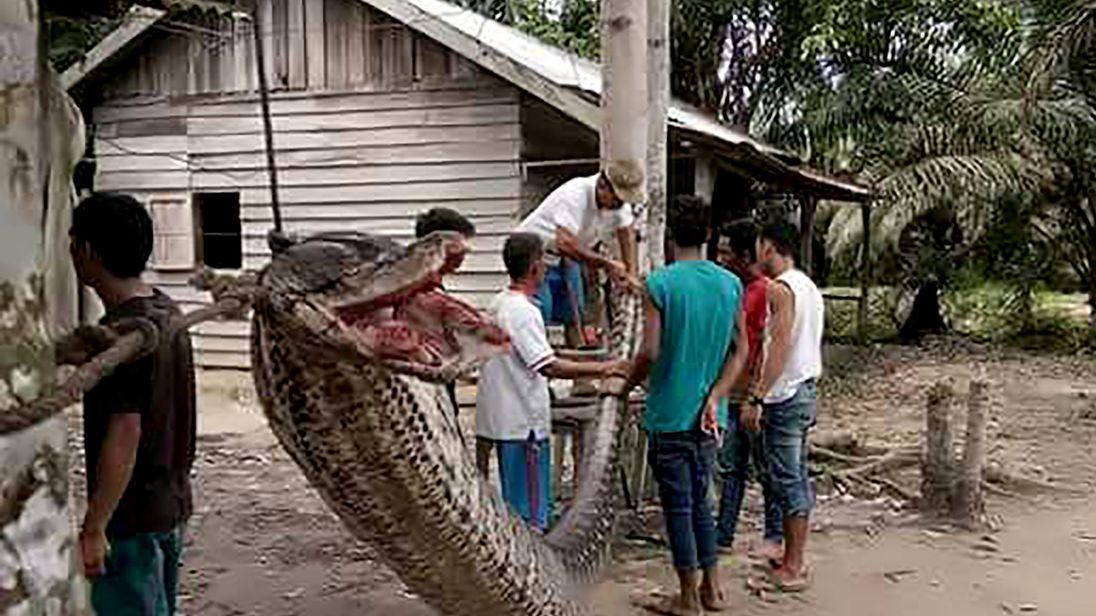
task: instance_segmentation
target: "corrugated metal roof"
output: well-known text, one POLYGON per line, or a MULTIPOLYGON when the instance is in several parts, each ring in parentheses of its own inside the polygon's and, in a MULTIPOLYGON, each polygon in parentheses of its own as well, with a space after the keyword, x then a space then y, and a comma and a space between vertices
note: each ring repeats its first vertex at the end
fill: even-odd
MULTIPOLYGON (((394 1, 416 9, 427 19, 434 19, 473 39, 484 52, 499 54, 559 87, 581 91, 596 97, 600 96, 602 81, 600 64, 580 57, 466 8, 459 7, 443 0, 360 0, 385 12, 394 1)), ((800 160, 796 155, 752 138, 748 135, 719 122, 709 114, 679 99, 673 98, 667 113, 669 126, 701 135, 732 146, 747 147, 762 155, 778 159, 770 162, 789 167, 783 170, 787 174, 803 173, 801 186, 822 192, 827 198, 863 200, 870 197, 872 191, 865 187, 828 177, 818 172, 799 167, 800 160)))
MULTIPOLYGON (((441 0, 400 0, 477 40, 480 45, 509 58, 559 86, 573 88, 599 97, 602 85, 601 65, 581 57, 467 9, 462 8, 441 0)), ((698 109, 675 98, 668 109, 669 122, 736 144, 749 144, 761 151, 787 159, 796 159, 794 155, 759 141, 721 124, 698 109)), ((369 0, 362 0, 367 4, 375 4, 369 0)))
MULTIPOLYGON (((440 0, 358 0, 401 21, 409 27, 435 39, 490 70, 501 71, 503 76, 596 130, 598 105, 602 84, 600 64, 585 59, 465 8, 440 0)), ((708 113, 675 98, 668 108, 668 123, 670 127, 702 139, 728 158, 749 162, 753 168, 762 169, 770 179, 780 179, 799 189, 808 190, 824 198, 861 201, 871 198, 871 189, 836 179, 798 165, 799 160, 795 155, 752 138, 746 134, 720 123, 708 113)), ((62 78, 70 90, 123 50, 131 48, 165 12, 134 6, 126 22, 91 51, 84 61, 69 69, 62 78)), ((192 5, 203 0, 172 0, 192 5)))

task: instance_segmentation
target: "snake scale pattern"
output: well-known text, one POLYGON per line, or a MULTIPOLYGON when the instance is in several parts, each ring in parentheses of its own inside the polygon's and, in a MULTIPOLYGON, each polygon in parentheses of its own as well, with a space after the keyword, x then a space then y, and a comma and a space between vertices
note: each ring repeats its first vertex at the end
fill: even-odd
MULTIPOLYGON (((572 507, 546 536, 531 531, 478 475, 472 452, 466 447, 441 381, 483 360, 468 348, 492 346, 489 327, 478 312, 453 300, 444 301, 460 318, 436 314, 443 330, 431 334, 446 341, 447 369, 394 360, 357 331, 364 318, 378 322, 395 304, 419 301, 446 272, 447 257, 463 250, 460 238, 439 232, 405 248, 381 237, 350 232, 270 242, 276 255, 259 276, 260 292, 255 294, 252 330, 252 369, 257 392, 273 432, 319 494, 355 537, 368 544, 405 585, 440 613, 456 615, 568 615, 585 613, 579 594, 607 561, 614 520, 613 467, 624 401, 603 397, 596 429, 587 441, 588 463, 572 507)), ((611 312, 610 353, 617 357, 630 356, 636 343, 640 306, 636 298, 613 292, 607 299, 611 312)), ((399 327, 430 329, 426 322, 398 322, 399 327)))

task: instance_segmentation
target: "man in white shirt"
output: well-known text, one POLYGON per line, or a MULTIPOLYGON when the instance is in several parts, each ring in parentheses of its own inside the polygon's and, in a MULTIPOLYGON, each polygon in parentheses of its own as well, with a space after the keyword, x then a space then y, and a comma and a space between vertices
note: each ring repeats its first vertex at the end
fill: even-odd
POLYGON ((511 351, 488 360, 482 368, 478 385, 476 415, 477 448, 492 443, 496 446, 503 497, 533 527, 542 531, 547 528, 551 501, 551 466, 549 442, 551 419, 548 377, 561 378, 625 376, 628 362, 574 361, 558 357, 548 342, 542 314, 532 299, 543 280, 546 267, 542 241, 536 234, 516 233, 507 238, 503 251, 503 259, 511 279, 510 287, 496 295, 490 310, 497 323, 510 337, 511 351))
POLYGON ((636 243, 633 214, 630 203, 645 201, 642 170, 611 163, 604 171, 592 176, 575 178, 563 184, 547 196, 517 227, 516 231, 536 234, 543 240, 548 254, 549 268, 536 294, 545 323, 561 323, 566 325, 568 343, 575 346, 579 340, 575 315, 581 313, 584 297, 580 264, 593 268, 605 269, 629 291, 638 291, 642 288, 636 277, 636 243), (621 261, 602 256, 592 247, 603 230, 615 231, 620 250, 621 261))
POLYGON ((772 279, 767 294, 769 306, 760 376, 753 384, 749 401, 741 410, 741 420, 748 430, 762 433, 763 452, 772 490, 781 506, 783 520, 784 554, 771 572, 770 581, 781 591, 801 591, 809 585, 804 553, 809 531, 809 515, 815 503, 814 489, 808 473, 807 454, 807 437, 816 420, 816 380, 822 373, 821 343, 824 325, 824 303, 819 289, 795 264, 794 253, 799 244, 798 231, 788 223, 780 222, 763 227, 757 241, 757 258, 764 272, 772 279))

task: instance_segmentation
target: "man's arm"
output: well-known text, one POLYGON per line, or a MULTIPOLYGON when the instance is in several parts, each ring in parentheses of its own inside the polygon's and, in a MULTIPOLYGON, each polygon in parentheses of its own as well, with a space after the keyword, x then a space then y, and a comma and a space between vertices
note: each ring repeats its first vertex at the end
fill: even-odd
POLYGON ((624 360, 616 361, 577 361, 556 357, 538 371, 543 375, 550 378, 572 378, 626 376, 628 369, 628 362, 624 360))
POLYGON ((616 262, 581 244, 574 232, 564 226, 556 226, 555 245, 559 253, 568 258, 585 263, 593 267, 611 269, 616 262))
POLYGON ((96 486, 88 498, 88 504, 81 534, 81 544, 86 576, 102 574, 106 553, 106 528, 131 478, 136 459, 141 432, 141 415, 135 412, 113 413, 109 420, 106 434, 96 466, 96 486))
POLYGON ((636 276, 638 272, 637 268, 636 249, 636 233, 634 227, 630 225, 625 227, 620 228, 616 230, 617 239, 619 244, 621 257, 627 272, 631 276, 636 276))
POLYGON ((794 318, 794 296, 788 286, 782 283, 775 282, 770 286, 768 295, 771 309, 771 318, 767 326, 771 329, 770 340, 766 355, 763 359, 759 378, 752 389, 752 395, 763 396, 769 392, 778 379, 783 370, 787 355, 794 318))
POLYGON ((641 348, 631 362, 631 369, 626 381, 624 393, 628 392, 648 377, 651 368, 657 360, 660 352, 661 320, 661 314, 655 305, 649 291, 645 296, 644 308, 645 318, 641 348))
POLYGON ((749 349, 748 338, 746 334, 744 311, 740 309, 736 316, 732 347, 728 349, 719 379, 714 384, 709 397, 716 402, 729 395, 734 385, 742 374, 748 357, 749 349))

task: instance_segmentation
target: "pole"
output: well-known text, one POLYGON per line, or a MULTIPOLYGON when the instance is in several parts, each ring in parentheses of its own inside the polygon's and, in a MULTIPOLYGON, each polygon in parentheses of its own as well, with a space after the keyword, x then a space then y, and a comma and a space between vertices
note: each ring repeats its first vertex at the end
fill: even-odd
POLYGON ((868 340, 868 311, 870 288, 872 274, 870 249, 871 243, 871 210, 868 203, 863 203, 861 207, 862 239, 860 271, 860 296, 858 301, 857 318, 857 336, 860 344, 866 344, 868 340))
POLYGON ((264 46, 259 16, 259 0, 255 0, 252 15, 252 27, 254 38, 256 65, 258 73, 258 82, 265 143, 266 162, 269 179, 274 231, 280 234, 283 230, 279 198, 272 125, 269 102, 269 88, 266 67, 264 46))
POLYGON ((668 0, 647 0, 648 36, 647 43, 648 63, 647 80, 649 104, 647 158, 648 190, 648 212, 647 239, 650 259, 639 259, 652 270, 665 264, 665 230, 668 195, 667 178, 667 114, 670 96, 669 76, 670 72, 670 26, 671 4, 668 0))
MULTIPOLYGON (((0 136, 5 156, 0 156, 0 416, 51 387, 56 373, 48 333, 52 298, 46 290, 51 255, 55 255, 62 239, 46 231, 52 213, 44 208, 71 208, 71 193, 60 202, 49 202, 46 197, 50 172, 69 176, 82 151, 50 150, 57 132, 82 140, 80 127, 50 111, 52 98, 65 96, 63 91, 52 92, 43 39, 39 35, 40 17, 36 0, 0 2, 0 136)), ((87 613, 86 596, 77 567, 78 558, 68 486, 67 420, 61 416, 0 437, 0 615, 57 614, 66 616, 87 613)))

